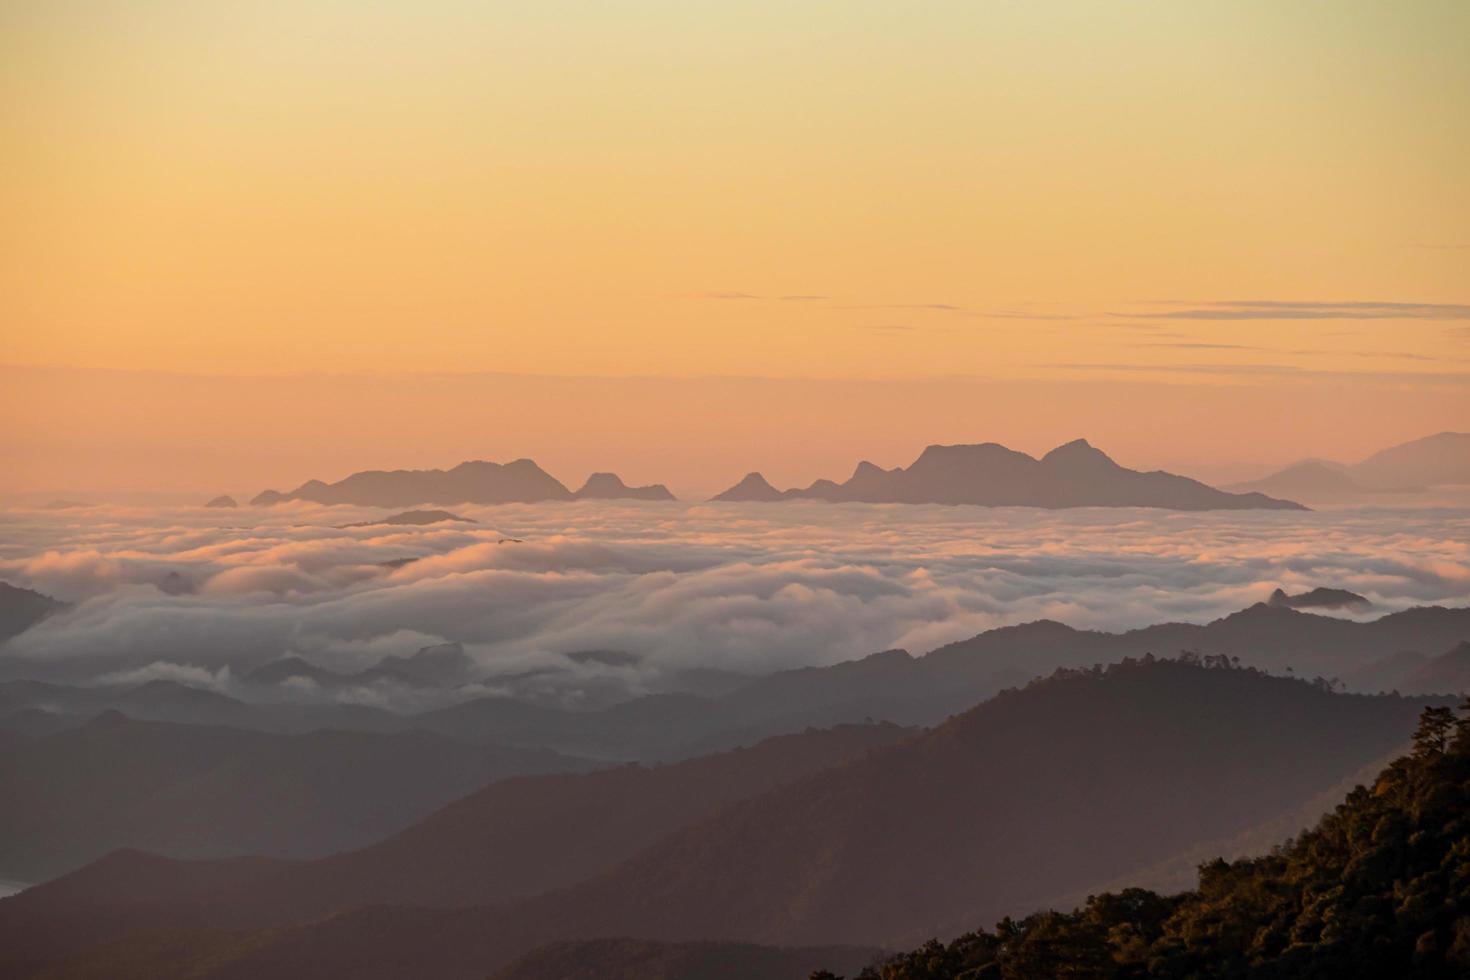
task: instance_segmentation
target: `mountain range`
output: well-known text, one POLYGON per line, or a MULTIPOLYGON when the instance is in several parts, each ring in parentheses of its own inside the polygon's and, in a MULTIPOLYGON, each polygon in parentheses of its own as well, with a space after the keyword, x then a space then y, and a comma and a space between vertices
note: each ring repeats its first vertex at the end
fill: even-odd
MULTIPOLYGON (((357 731, 393 732, 416 728, 470 743, 550 749, 567 755, 626 760, 678 760, 806 728, 875 719, 906 725, 930 725, 998 692, 1055 670, 1184 651, 1237 658, 1246 665, 1304 676, 1339 678, 1350 690, 1444 693, 1444 677, 1454 677, 1451 652, 1470 637, 1470 608, 1420 607, 1361 621, 1262 602, 1205 624, 1165 623, 1117 633, 1079 629, 1047 620, 994 629, 916 657, 895 649, 824 667, 795 668, 759 677, 728 675, 688 678, 689 688, 653 694, 609 696, 594 707, 574 710, 510 695, 475 695, 472 688, 455 704, 411 714, 358 703, 353 688, 390 692, 442 691, 451 697, 464 684, 490 679, 496 688, 515 692, 512 680, 486 677, 458 643, 433 646, 410 656, 388 656, 363 671, 345 675, 292 656, 245 671, 231 695, 160 679, 135 686, 81 687, 22 680, 0 682, 0 729, 41 734, 76 725, 108 709, 142 720, 231 726, 278 733, 301 733, 324 727, 357 731)), ((675 674, 668 682, 678 686, 687 680, 675 674)), ((605 651, 602 662, 619 662, 605 651)))
POLYGON ((962 504, 1056 508, 1095 506, 1118 507, 1152 507, 1182 510, 1244 509, 1305 509, 1299 504, 1258 493, 1229 494, 1188 478, 1159 471, 1141 472, 1123 467, 1081 438, 1054 449, 1038 459, 995 443, 972 445, 930 445, 910 466, 886 470, 864 460, 844 483, 820 479, 804 489, 777 490, 757 472, 749 474, 734 486, 712 498, 717 501, 771 501, 808 499, 838 502, 962 504))
POLYGON ((914 731, 887 724, 841 726, 771 738, 753 746, 664 766, 620 766, 593 772, 511 778, 492 783, 375 844, 317 860, 283 863, 278 872, 229 894, 230 915, 243 921, 280 922, 313 917, 349 907, 374 904, 432 907, 486 906, 521 900, 602 874, 673 832, 711 816, 727 804, 756 797, 912 736, 914 731))
MULTIPOLYGON (((1137 506, 1184 510, 1245 509, 1303 509, 1296 499, 1331 501, 1373 492, 1415 490, 1434 485, 1470 484, 1470 434, 1447 432, 1387 448, 1353 465, 1315 459, 1304 460, 1268 476, 1219 490, 1192 479, 1160 471, 1144 472, 1123 468, 1082 438, 1060 446, 1038 459, 995 443, 928 446, 910 466, 885 469, 864 460, 845 482, 819 479, 805 488, 777 489, 756 471, 712 499, 719 501, 767 502, 800 499, 842 502, 966 504, 1058 508, 1088 506, 1137 506)), ((250 501, 259 507, 291 500, 387 507, 465 503, 486 504, 586 499, 674 500, 674 496, 662 483, 631 488, 613 473, 593 473, 575 493, 527 458, 504 464, 470 460, 448 470, 363 471, 331 484, 313 479, 290 491, 264 490, 250 501)), ((208 506, 231 506, 223 496, 208 506)))
MULTIPOLYGON (((647 941, 893 947, 1033 910, 1188 849, 1274 820, 1402 745, 1423 702, 1399 697, 1342 695, 1319 685, 1234 667, 1220 661, 1133 660, 1106 668, 1068 671, 981 703, 929 731, 907 735, 866 729, 855 754, 810 754, 814 769, 734 782, 748 760, 788 758, 789 751, 752 750, 629 776, 607 773, 505 781, 363 851, 310 862, 178 862, 125 851, 0 903, 0 973, 51 977, 184 975, 210 980, 238 977, 484 977, 515 962, 579 962, 591 952, 531 952, 555 943, 624 935, 647 941), (499 873, 540 893, 495 902, 499 873), (646 844, 634 838, 649 811, 663 821, 646 844), (609 851, 588 836, 622 843, 609 851)), ((850 744, 846 735, 807 733, 800 743, 850 744)))
MULTIPOLYGON (((916 657, 897 649, 825 667, 798 668, 748 680, 716 697, 671 694, 641 697, 596 711, 569 713, 500 698, 478 699, 416 716, 418 725, 456 738, 549 747, 572 754, 667 760, 725 748, 804 727, 879 719, 905 725, 930 725, 996 693, 1062 667, 1081 667, 1147 655, 1166 656, 1184 651, 1239 658, 1243 664, 1306 676, 1343 677, 1402 651, 1421 650, 1427 664, 1470 637, 1470 609, 1419 608, 1360 622, 1261 603, 1206 624, 1167 623, 1119 633, 1079 630, 1050 620, 994 629, 916 657)), ((1393 684, 1369 689, 1442 694, 1438 689, 1393 684)))
MULTIPOLYGON (((845 502, 968 504, 1057 508, 1088 506, 1134 506, 1189 510, 1236 509, 1305 509, 1299 504, 1258 493, 1227 493, 1188 478, 1159 471, 1139 472, 1121 466, 1080 438, 1057 448, 1038 459, 994 443, 928 447, 911 466, 885 470, 869 462, 861 462, 847 482, 819 480, 804 489, 776 490, 757 472, 712 499, 719 501, 768 501, 802 499, 845 502)), ((594 473, 575 494, 529 459, 503 464, 469 460, 449 470, 363 471, 330 484, 314 479, 287 493, 267 489, 252 499, 252 505, 263 506, 292 500, 385 507, 464 503, 486 504, 587 499, 674 500, 674 496, 661 484, 631 488, 613 473, 594 473)))
POLYGON ((387 507, 405 507, 423 504, 493 504, 584 499, 618 499, 672 500, 673 496, 664 486, 627 487, 614 473, 594 473, 582 488, 574 493, 528 458, 502 464, 485 461, 466 461, 448 470, 360 471, 332 484, 313 479, 286 493, 268 489, 252 498, 251 505, 266 506, 288 501, 387 507))

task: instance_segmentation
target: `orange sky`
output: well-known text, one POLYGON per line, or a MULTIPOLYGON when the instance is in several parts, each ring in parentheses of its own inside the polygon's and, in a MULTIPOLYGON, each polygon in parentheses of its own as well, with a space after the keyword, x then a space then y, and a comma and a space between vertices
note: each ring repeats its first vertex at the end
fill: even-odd
POLYGON ((373 466, 452 464, 464 456, 533 455, 569 481, 607 465, 703 491, 759 465, 774 478, 837 475, 860 456, 900 464, 929 441, 997 439, 1034 452, 1081 433, 1136 464, 1211 467, 1355 455, 1436 430, 1470 427, 1470 145, 1470 5, 1444 2, 1160 3, 501 3, 304 0, 242 4, 60 0, 0 7, 0 429, 0 491, 253 488, 373 466))

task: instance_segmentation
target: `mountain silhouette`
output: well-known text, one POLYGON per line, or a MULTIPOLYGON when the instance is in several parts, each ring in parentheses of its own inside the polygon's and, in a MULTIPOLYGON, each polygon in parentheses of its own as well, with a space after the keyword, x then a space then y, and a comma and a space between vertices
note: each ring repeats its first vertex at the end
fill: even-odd
POLYGON ((1163 661, 1058 676, 985 703, 925 735, 742 805, 667 839, 610 875, 543 902, 559 918, 585 916, 606 932, 621 933, 639 926, 654 938, 741 938, 765 942, 850 942, 860 935, 879 945, 904 936, 924 937, 966 921, 992 921, 1067 890, 1070 882, 1102 880, 1179 849, 1193 835, 1220 836, 1252 826, 1399 746, 1420 705, 1407 699, 1333 695, 1322 687, 1243 670, 1163 661))
POLYGON ((1365 610, 1372 605, 1365 597, 1347 590, 1319 587, 1304 593, 1290 594, 1279 588, 1273 591, 1267 602, 1267 606, 1297 609, 1344 609, 1365 610))
POLYGON ((176 570, 171 570, 154 584, 162 592, 169 595, 181 595, 192 594, 196 588, 195 583, 176 570))
MULTIPOLYGON (((666 835, 614 867, 577 884, 509 905, 452 908, 368 903, 324 917, 313 912, 284 928, 272 912, 293 900, 278 871, 182 865, 123 854, 0 903, 0 945, 13 960, 40 964, 103 943, 116 975, 147 975, 165 963, 199 977, 482 977, 547 943, 627 934, 651 940, 891 946, 1030 911, 1060 894, 1155 863, 1198 841, 1221 838, 1293 809, 1401 744, 1422 704, 1407 698, 1340 695, 1318 685, 1211 662, 1133 661, 1105 669, 1069 671, 983 703, 932 730, 733 803, 666 835), (230 894, 254 895, 247 908, 231 905, 230 894)), ((431 861, 434 848, 460 854, 454 838, 425 834, 417 848, 431 861)), ((597 811, 588 811, 578 828, 596 827, 597 811)))
POLYGON ((449 688, 471 681, 477 666, 458 641, 424 647, 410 655, 385 655, 372 666, 352 673, 337 672, 311 663, 298 656, 291 655, 265 664, 246 673, 243 678, 246 684, 269 687, 277 686, 294 681, 304 681, 321 688, 340 688, 388 682, 410 687, 430 687, 449 688))
POLYGON ((243 696, 265 689, 255 703, 162 680, 133 688, 82 688, 32 682, 0 682, 0 728, 30 730, 40 721, 33 712, 44 707, 53 727, 70 717, 73 724, 111 707, 141 719, 231 726, 289 734, 323 727, 384 732, 419 728, 464 742, 544 748, 570 755, 625 760, 672 761, 749 744, 774 735, 874 718, 902 725, 931 725, 1001 691, 1057 669, 1186 651, 1237 658, 1244 664, 1278 672, 1343 679, 1356 691, 1411 690, 1398 684, 1407 672, 1393 673, 1386 683, 1367 674, 1386 658, 1417 651, 1424 663, 1470 637, 1470 608, 1421 607, 1360 621, 1262 603, 1203 624, 1165 623, 1116 633, 1078 629, 1046 620, 993 629, 918 656, 892 650, 823 667, 796 668, 721 686, 704 695, 681 693, 649 694, 583 711, 504 696, 481 697, 415 714, 401 714, 363 704, 291 702, 296 686, 282 684, 294 675, 326 689, 384 685, 406 689, 459 684, 471 667, 462 661, 435 681, 394 655, 357 674, 338 674, 299 660, 278 661, 244 673, 243 696))
POLYGON ((1445 432, 1384 449, 1351 466, 1322 460, 1305 460, 1257 480, 1234 485, 1227 489, 1289 495, 1307 500, 1332 501, 1380 492, 1415 491, 1438 485, 1470 484, 1470 433, 1445 432))
POLYGON ((35 591, 0 581, 0 643, 23 632, 47 617, 69 609, 69 604, 35 591))
POLYGON ((1403 682, 1431 660, 1431 656, 1417 650, 1402 650, 1382 657, 1343 673, 1341 679, 1346 690, 1364 693, 1379 693, 1396 692, 1408 694, 1423 693, 1406 687, 1403 682))
POLYGON ((206 503, 204 507, 211 508, 236 508, 238 505, 234 498, 228 495, 221 495, 213 498, 206 503))
POLYGON ((706 818, 727 804, 759 795, 896 742, 913 732, 893 725, 854 725, 772 738, 751 747, 660 767, 623 766, 594 772, 504 779, 457 801, 416 824, 372 846, 283 868, 280 874, 229 896, 233 914, 255 921, 286 921, 371 903, 435 907, 488 905, 526 898, 599 875, 671 833, 706 818))
POLYGON ((1205 624, 1166 623, 1117 633, 1078 629, 1046 620, 990 630, 915 657, 896 649, 824 667, 796 668, 757 678, 719 696, 662 695, 639 698, 596 711, 568 713, 502 698, 482 699, 415 716, 415 724, 451 737, 507 744, 541 745, 571 754, 646 759, 677 759, 749 743, 760 738, 804 728, 879 719, 905 725, 931 725, 1003 690, 1058 669, 1182 651, 1239 658, 1243 664, 1304 676, 1345 677, 1396 652, 1417 649, 1433 656, 1470 636, 1470 609, 1419 608, 1358 621, 1260 603, 1205 624))
POLYGON ((449 470, 360 471, 332 484, 312 480, 289 492, 264 491, 251 500, 252 505, 261 506, 296 500, 325 504, 350 504, 362 506, 403 507, 419 504, 440 504, 471 503, 486 504, 535 502, 546 500, 570 500, 573 496, 567 488, 527 458, 504 464, 484 461, 467 461, 449 470))
POLYGON ((341 674, 313 664, 298 656, 291 655, 265 664, 247 673, 244 677, 245 683, 275 686, 297 678, 324 687, 346 682, 350 679, 349 675, 341 674))
POLYGON ((115 710, 105 712, 80 727, 44 737, 0 741, 0 784, 26 789, 9 795, 0 813, 0 875, 36 882, 70 870, 120 848, 140 848, 177 857, 217 857, 238 854, 296 857, 319 856, 378 840, 462 795, 502 777, 589 768, 592 764, 541 750, 473 746, 423 732, 389 734, 325 731, 277 736, 216 725, 187 725, 134 721, 115 710))
POLYGON ((995 444, 928 446, 910 466, 886 470, 864 461, 845 483, 821 480, 804 489, 778 491, 755 472, 713 499, 754 501, 812 499, 840 502, 963 504, 1057 508, 1095 506, 1118 507, 1152 507, 1182 510, 1242 509, 1304 509, 1300 504, 1255 493, 1237 494, 1223 492, 1191 479, 1159 471, 1141 472, 1122 467, 1082 438, 1055 448, 1040 459, 995 444))
POLYGON ((1233 492, 1258 492, 1311 501, 1334 500, 1353 497, 1371 491, 1356 480, 1344 465, 1318 460, 1306 460, 1259 479, 1230 485, 1224 488, 1233 492))
POLYGON ((1453 484, 1470 484, 1470 433, 1444 432, 1382 450, 1350 468, 1350 472, 1357 481, 1366 486, 1380 488, 1417 487, 1453 484))
POLYGON ((1430 659, 1405 675, 1395 686, 1407 693, 1440 694, 1452 694, 1470 692, 1470 641, 1464 641, 1444 653, 1430 659))
POLYGON ((627 499, 661 501, 671 501, 677 498, 662 484, 634 487, 627 486, 616 474, 603 472, 591 474, 581 488, 575 492, 574 497, 578 499, 627 499))
POLYGON ((398 732, 411 728, 409 719, 380 707, 348 703, 302 704, 278 703, 249 703, 221 693, 161 679, 132 686, 77 686, 25 680, 0 681, 0 730, 30 728, 38 710, 52 720, 47 730, 71 729, 108 710, 118 711, 132 719, 207 726, 219 725, 267 733, 298 734, 324 729, 364 732, 398 732))
POLYGON ((470 680, 477 666, 458 641, 424 647, 409 656, 385 655, 373 668, 356 675, 354 679, 369 681, 382 677, 392 678, 412 685, 447 687, 464 683, 470 680))
POLYGON ((751 472, 735 485, 710 499, 717 501, 747 501, 766 502, 784 499, 792 495, 789 491, 785 494, 775 489, 759 472, 751 472))

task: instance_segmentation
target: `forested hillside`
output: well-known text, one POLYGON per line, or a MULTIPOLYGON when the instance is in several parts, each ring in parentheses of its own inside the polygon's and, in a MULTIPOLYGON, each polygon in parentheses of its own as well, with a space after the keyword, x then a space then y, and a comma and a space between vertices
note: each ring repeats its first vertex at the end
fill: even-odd
MULTIPOLYGON (((1261 857, 1228 863, 1220 859, 1201 866, 1197 889, 1171 898, 1136 888, 1092 897, 1074 913, 1045 912, 962 936, 947 945, 935 941, 858 974, 860 980, 1130 980, 1136 978, 1227 978, 1245 980, 1388 978, 1435 980, 1470 976, 1470 701, 1458 718, 1446 707, 1425 708, 1410 753, 1391 764, 1370 787, 1359 786, 1314 829, 1261 857)), ((835 973, 818 971, 811 980, 835 980, 835 973)))

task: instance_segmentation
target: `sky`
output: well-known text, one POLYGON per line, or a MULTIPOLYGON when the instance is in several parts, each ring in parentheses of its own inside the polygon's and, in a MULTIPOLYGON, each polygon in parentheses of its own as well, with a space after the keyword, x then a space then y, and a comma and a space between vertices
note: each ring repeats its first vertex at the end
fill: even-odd
POLYGON ((361 470, 531 456, 570 484, 599 468, 695 494, 717 491, 755 468, 784 485, 846 474, 859 458, 899 466, 932 442, 999 441, 1033 453, 1082 435, 1128 464, 1236 479, 1309 455, 1354 460, 1386 445, 1470 424, 1470 10, 1463 2, 823 2, 274 2, 203 4, 155 0, 15 0, 0 6, 0 426, 0 495, 248 492, 361 470))

